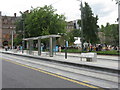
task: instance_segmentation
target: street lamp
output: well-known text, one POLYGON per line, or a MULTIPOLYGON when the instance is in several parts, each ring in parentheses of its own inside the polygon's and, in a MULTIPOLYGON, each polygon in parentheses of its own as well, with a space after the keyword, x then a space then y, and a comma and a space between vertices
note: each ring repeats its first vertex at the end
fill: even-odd
MULTIPOLYGON (((120 36, 120 0, 118 1, 119 36, 120 36)), ((120 45, 120 38, 119 38, 119 45, 120 45)), ((120 46, 119 46, 120 47, 120 46)))
MULTIPOLYGON (((24 15, 25 11, 24 13, 20 11, 18 12, 20 12, 22 16, 21 17, 23 29, 22 28, 23 32, 22 30, 23 37, 22 38, 24 39, 25 38, 25 34, 24 25, 25 27, 24 22, 24 15)), ((23 39, 22 42, 22 53, 24 53, 24 49, 25 43, 23 39)))
POLYGON ((81 10, 80 8, 81 12, 81 41, 82 53, 83 51, 83 7, 82 0, 76 0, 78 1, 82 2, 81 3, 80 7, 81 5, 81 10))
POLYGON ((14 43, 13 45, 14 40, 13 42, 14 38, 14 31, 15 27, 11 27, 9 28, 13 30, 11 31, 12 37, 12 42, 11 43, 12 49, 13 51, 14 43))
MULTIPOLYGON (((24 24, 24 20, 22 16, 23 29, 23 33, 22 31, 23 35, 23 39, 26 38, 25 37, 24 24)), ((25 43, 22 39, 22 53, 24 53, 24 49, 25 43)))
MULTIPOLYGON (((116 4, 118 4, 118 24, 119 24, 119 36, 120 36, 120 0, 116 0, 116 4)), ((120 45, 120 42, 119 42, 119 45, 120 45)), ((119 39, 120 40, 120 38, 119 39)), ((119 46, 120 47, 120 46, 119 46)))

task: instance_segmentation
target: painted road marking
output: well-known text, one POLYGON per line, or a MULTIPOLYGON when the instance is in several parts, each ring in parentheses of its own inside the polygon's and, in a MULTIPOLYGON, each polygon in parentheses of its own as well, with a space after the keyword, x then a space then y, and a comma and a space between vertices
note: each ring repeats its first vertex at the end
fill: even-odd
POLYGON ((87 83, 90 81, 81 81, 87 83))
POLYGON ((60 75, 62 74, 60 73, 54 73, 60 75))
POLYGON ((44 73, 50 75, 63 79, 69 81, 82 85, 92 88, 96 88, 99 89, 99 87, 98 87, 84 83, 84 82, 77 81, 63 76, 60 76, 56 74, 45 71, 39 68, 40 69, 36 68, 22 64, 21 64, 17 62, 6 59, 2 58, 1 59, 12 63, 18 65, 28 68, 34 70, 44 73))

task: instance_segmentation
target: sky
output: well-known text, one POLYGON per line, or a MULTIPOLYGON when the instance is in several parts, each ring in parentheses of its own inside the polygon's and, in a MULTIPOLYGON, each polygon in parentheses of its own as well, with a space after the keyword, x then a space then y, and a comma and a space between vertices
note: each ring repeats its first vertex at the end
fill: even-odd
MULTIPOLYGON (((21 14, 18 12, 23 11, 21 12, 28 10, 30 10, 32 5, 33 8, 39 7, 43 7, 45 5, 51 5, 55 8, 53 9, 57 9, 56 13, 65 15, 66 19, 66 21, 77 20, 75 19, 80 19, 80 15, 81 15, 79 8, 80 10, 80 2, 81 0, 1 0, 0 5, 0 11, 2 11, 2 15, 11 16, 13 16, 15 12, 16 14, 17 12, 17 16, 18 16, 21 14)), ((105 26, 108 21, 111 24, 117 23, 116 20, 118 16, 118 7, 115 1, 115 0, 111 1, 113 0, 82 0, 82 1, 84 5, 84 2, 87 2, 90 6, 94 14, 94 15, 98 15, 99 18, 98 23, 99 27, 100 25, 104 25, 105 26)))

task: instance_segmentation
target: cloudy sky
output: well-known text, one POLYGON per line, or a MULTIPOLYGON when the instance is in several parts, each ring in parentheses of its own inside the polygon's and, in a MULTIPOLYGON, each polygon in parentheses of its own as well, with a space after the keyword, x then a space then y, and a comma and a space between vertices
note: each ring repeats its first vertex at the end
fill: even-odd
MULTIPOLYGON (((31 5, 33 8, 40 7, 41 7, 45 5, 51 5, 55 8, 53 9, 57 9, 57 13, 60 14, 64 14, 66 17, 66 21, 70 21, 72 20, 79 19, 80 17, 80 9, 79 11, 80 5, 80 1, 76 0, 1 0, 0 5, 0 11, 2 11, 2 15, 13 16, 16 12, 18 16, 19 14, 20 16, 19 11, 23 11, 31 9, 31 5)), ((88 2, 88 3, 92 9, 93 13, 96 15, 98 15, 99 19, 98 21, 98 25, 106 25, 107 21, 108 22, 112 24, 115 23, 116 20, 118 16, 118 6, 114 3, 117 3, 113 0, 114 1, 110 0, 81 0, 84 2, 82 3, 87 2, 88 2)))

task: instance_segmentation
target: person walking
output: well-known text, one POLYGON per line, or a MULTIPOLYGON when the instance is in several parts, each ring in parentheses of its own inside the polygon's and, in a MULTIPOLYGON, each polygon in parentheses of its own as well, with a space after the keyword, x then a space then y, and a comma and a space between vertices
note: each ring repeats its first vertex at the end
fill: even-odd
POLYGON ((59 46, 59 51, 61 54, 61 46, 59 46))
POLYGON ((6 52, 8 50, 8 46, 7 45, 4 47, 6 52))

